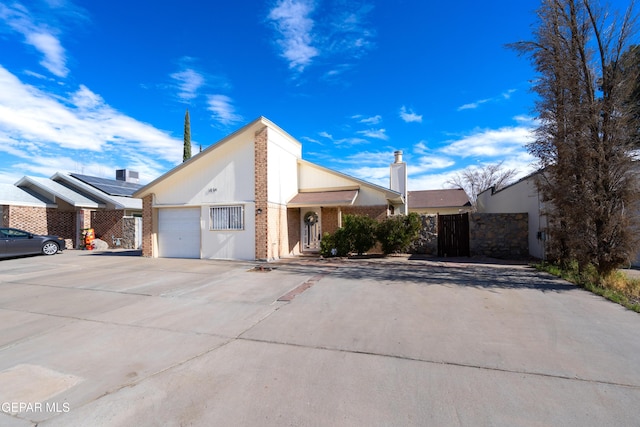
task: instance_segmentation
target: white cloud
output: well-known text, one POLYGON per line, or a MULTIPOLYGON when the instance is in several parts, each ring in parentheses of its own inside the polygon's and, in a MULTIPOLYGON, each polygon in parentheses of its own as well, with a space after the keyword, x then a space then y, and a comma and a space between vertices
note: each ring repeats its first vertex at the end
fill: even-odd
POLYGON ((315 22, 309 17, 315 8, 314 2, 310 0, 279 0, 273 9, 269 12, 268 19, 273 22, 275 28, 278 33, 278 37, 276 43, 279 47, 281 51, 281 56, 287 60, 289 64, 289 68, 301 73, 311 62, 314 57, 318 56, 319 52, 313 45, 312 30, 315 22))
POLYGON ((508 155, 517 152, 523 152, 526 144, 532 141, 534 137, 532 128, 520 126, 522 127, 505 127, 497 129, 482 130, 453 142, 440 150, 444 153, 450 155, 458 156, 463 158, 471 156, 486 157, 498 157, 508 155))
POLYGON ((422 115, 417 114, 411 110, 407 110, 406 106, 402 106, 400 110, 400 117, 406 122, 416 122, 421 123, 423 118, 422 115))
POLYGON ((232 99, 225 95, 217 94, 217 95, 208 95, 208 110, 212 112, 212 118, 224 125, 230 125, 242 121, 243 117, 237 114, 232 104, 232 99))
POLYGON ((364 117, 361 115, 357 115, 352 117, 352 118, 357 119, 359 123, 362 123, 371 125, 378 124, 382 121, 382 117, 381 115, 377 115, 369 117, 364 117))
POLYGON ((185 68, 180 71, 172 74, 170 76, 176 83, 178 87, 178 98, 183 102, 187 102, 187 103, 198 96, 198 89, 203 86, 205 81, 203 76, 199 73, 191 68, 185 68))
POLYGON ((58 38, 54 35, 54 31, 47 27, 36 23, 26 7, 18 3, 13 3, 10 7, 0 3, 0 20, 4 21, 9 27, 24 37, 25 43, 33 47, 45 57, 39 63, 53 74, 59 77, 66 77, 69 71, 66 65, 66 56, 65 51, 58 38))
POLYGON ((332 80, 353 67, 353 62, 360 58, 373 48, 374 44, 372 40, 375 34, 373 30, 367 27, 366 18, 373 8, 370 4, 340 2, 325 4, 322 13, 317 11, 318 2, 314 0, 278 0, 268 14, 267 21, 271 23, 276 32, 275 43, 284 59, 288 62, 289 68, 300 74, 319 56, 329 59, 324 62, 331 68, 323 74, 324 79, 332 80), (321 17, 318 21, 311 16, 316 12, 321 17))
POLYGON ((366 136, 364 137, 379 139, 383 140, 387 140, 390 138, 389 137, 386 133, 386 129, 370 129, 366 130, 358 131, 357 133, 366 136))
POLYGON ((461 111, 471 109, 475 109, 479 107, 484 104, 489 103, 496 102, 502 100, 508 100, 512 97, 510 96, 518 90, 514 89, 509 89, 496 97, 477 100, 477 101, 465 104, 457 108, 457 111, 461 111))
POLYGON ((481 105, 490 101, 492 100, 490 99, 483 99, 471 103, 465 104, 461 106, 456 110, 460 111, 470 109, 475 109, 479 107, 481 105))
MULTIPOLYGON (((131 164, 147 165, 148 177, 155 177, 181 160, 182 140, 173 138, 166 132, 122 114, 111 107, 98 95, 82 84, 78 90, 65 96, 51 95, 33 86, 22 83, 16 76, 0 65, 0 151, 24 160, 24 170, 36 172, 41 168, 54 169, 62 160, 69 171, 72 162, 88 164, 100 158, 100 164, 113 165, 116 159, 125 156, 131 164), (154 162, 149 159, 155 157, 159 159, 154 162)), ((131 167, 127 164, 119 167, 131 167)))
POLYGON ((368 143, 368 141, 364 139, 355 137, 348 138, 344 138, 336 139, 330 133, 323 131, 318 133, 318 135, 331 141, 334 145, 339 146, 348 146, 360 144, 368 143))
POLYGON ((413 151, 417 154, 426 154, 428 150, 428 149, 427 145, 425 141, 420 141, 413 146, 413 151))
POLYGON ((422 156, 415 159, 408 163, 408 172, 413 175, 414 174, 420 174, 424 173, 428 171, 439 169, 444 169, 455 165, 455 161, 448 157, 432 155, 428 155, 426 156, 422 156))

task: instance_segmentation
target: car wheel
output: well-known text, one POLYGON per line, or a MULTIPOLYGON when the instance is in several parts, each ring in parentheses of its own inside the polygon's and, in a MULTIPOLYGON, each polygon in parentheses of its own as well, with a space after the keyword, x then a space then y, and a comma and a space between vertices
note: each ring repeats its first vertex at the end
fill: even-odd
POLYGON ((56 254, 59 250, 59 246, 54 242, 52 241, 48 241, 47 243, 46 241, 42 247, 42 253, 46 255, 52 255, 56 254))

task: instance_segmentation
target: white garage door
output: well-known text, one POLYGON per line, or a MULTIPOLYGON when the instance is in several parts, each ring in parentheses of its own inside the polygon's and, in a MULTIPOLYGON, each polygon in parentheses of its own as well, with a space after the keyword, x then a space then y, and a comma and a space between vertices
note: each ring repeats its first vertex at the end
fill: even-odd
POLYGON ((159 252, 159 257, 172 258, 200 258, 200 238, 201 234, 200 215, 200 208, 178 209, 171 209, 168 208, 159 210, 158 240, 159 252))

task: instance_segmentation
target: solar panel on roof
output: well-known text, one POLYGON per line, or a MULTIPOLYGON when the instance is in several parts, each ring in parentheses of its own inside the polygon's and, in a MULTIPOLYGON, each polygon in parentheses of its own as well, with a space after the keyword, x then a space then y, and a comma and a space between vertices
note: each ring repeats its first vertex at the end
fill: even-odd
POLYGON ((123 181, 109 179, 78 174, 69 174, 73 177, 86 183, 111 196, 123 196, 128 197, 132 196, 135 191, 142 187, 140 184, 123 181))

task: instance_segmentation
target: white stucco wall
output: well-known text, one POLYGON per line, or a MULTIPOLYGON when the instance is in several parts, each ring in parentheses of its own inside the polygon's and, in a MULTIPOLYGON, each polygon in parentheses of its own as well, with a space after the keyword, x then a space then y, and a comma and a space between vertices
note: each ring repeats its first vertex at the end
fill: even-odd
POLYGON ((193 158, 186 167, 177 171, 154 187, 154 207, 162 209, 164 207, 199 207, 201 212, 201 257, 205 259, 236 259, 251 260, 255 259, 254 166, 254 131, 239 134, 210 151, 204 152, 201 158, 193 158), (214 206, 227 206, 230 205, 244 205, 244 230, 232 231, 211 230, 210 208, 214 206))
POLYGON ((244 203, 244 230, 233 230, 227 231, 211 230, 211 221, 210 208, 216 205, 206 205, 201 207, 202 230, 201 241, 201 257, 204 259, 222 259, 255 260, 255 207, 254 203, 244 203))
MULTIPOLYGON (((298 171, 300 189, 309 190, 315 189, 326 191, 332 188, 341 188, 358 186, 358 182, 337 174, 334 174, 324 169, 309 163, 301 162, 298 171)), ((360 185, 360 191, 353 206, 366 206, 387 205, 387 201, 385 193, 364 185, 360 185)))
POLYGON ((254 164, 253 133, 249 132, 237 136, 209 152, 205 152, 201 159, 192 159, 192 163, 156 185, 153 190, 155 194, 154 205, 174 205, 195 206, 205 204, 244 201, 252 201, 254 197, 254 164))
POLYGON ((488 190, 478 195, 477 202, 477 208, 478 212, 491 213, 528 213, 529 231, 529 251, 532 256, 542 259, 544 258, 544 242, 538 238, 538 232, 546 230, 546 221, 545 217, 541 215, 542 204, 535 183, 535 177, 538 175, 533 175, 501 190, 492 194, 492 190, 488 190))
POLYGON ((268 180, 268 202, 276 204, 285 205, 298 191, 298 161, 301 157, 302 146, 297 142, 290 139, 273 129, 269 129, 268 135, 267 158, 268 180))

